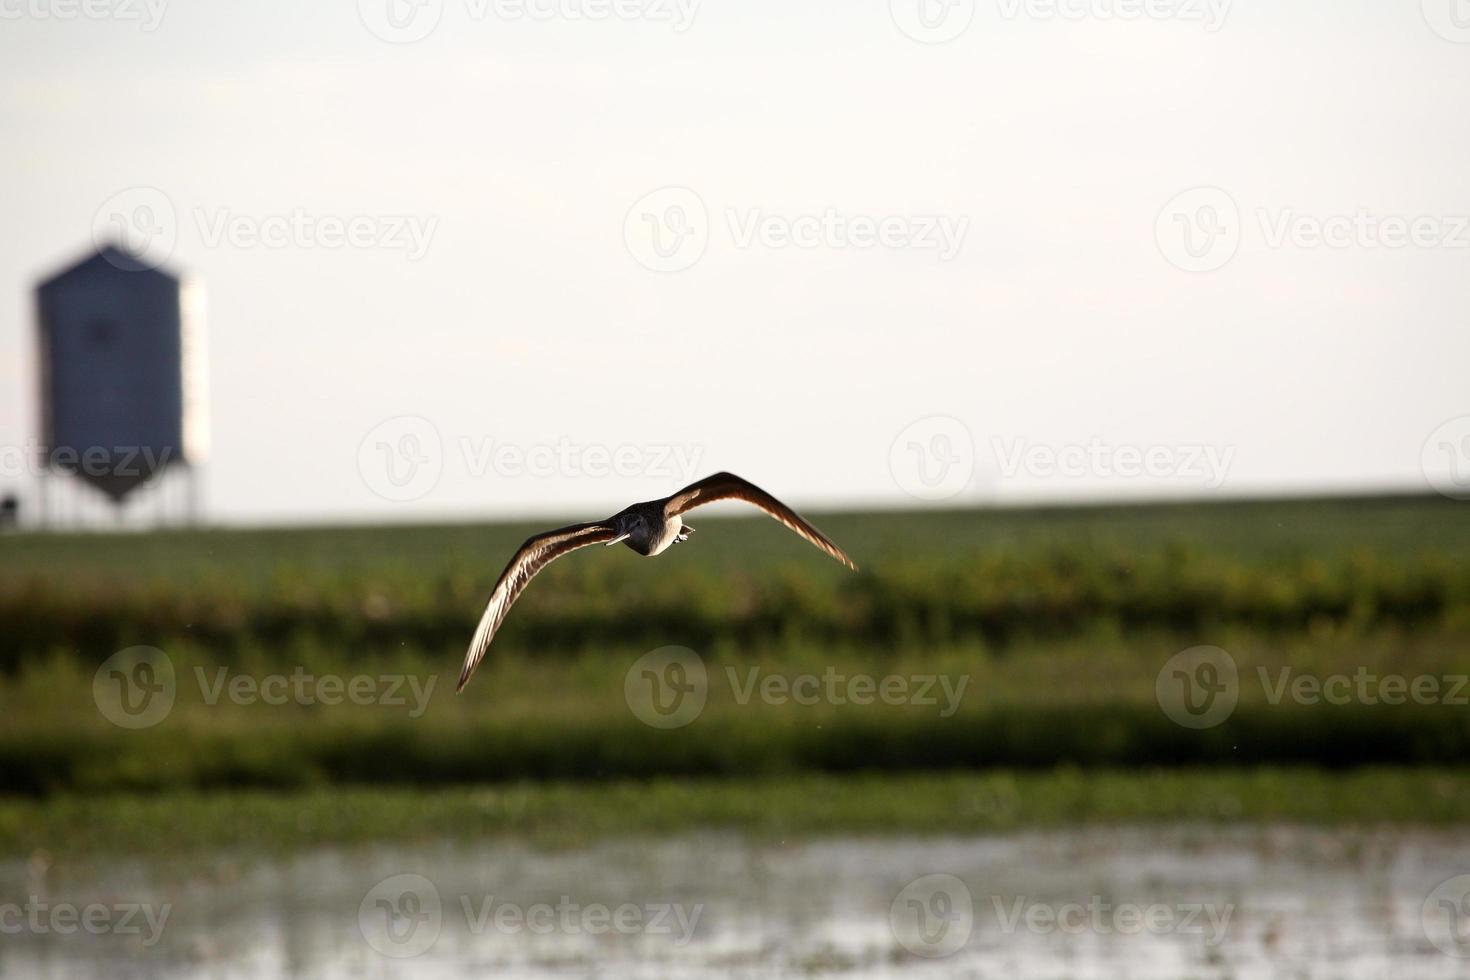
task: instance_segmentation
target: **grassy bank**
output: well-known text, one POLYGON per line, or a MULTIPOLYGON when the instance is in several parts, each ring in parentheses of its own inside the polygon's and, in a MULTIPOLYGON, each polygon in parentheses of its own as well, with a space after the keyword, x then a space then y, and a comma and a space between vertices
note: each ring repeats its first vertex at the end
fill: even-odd
POLYGON ((0 854, 22 856, 42 850, 71 861, 93 855, 183 854, 213 850, 280 849, 329 843, 467 841, 508 834, 550 845, 575 844, 608 835, 649 835, 694 830, 723 830, 778 837, 831 833, 921 835, 1014 831, 1078 823, 1133 824, 1160 821, 1429 826, 1462 824, 1470 807, 1470 770, 1458 769, 1368 769, 1336 774, 1313 769, 996 772, 976 774, 628 781, 587 784, 543 783, 433 790, 340 788, 299 793, 251 791, 149 795, 61 796, 43 800, 0 798, 0 854))
MULTIPOLYGON (((1097 631, 1171 630, 1176 632, 1413 629, 1470 626, 1470 523, 1455 500, 1405 498, 1361 501, 1303 501, 1037 511, 910 513, 823 516, 820 521, 864 566, 853 576, 766 519, 701 521, 701 536, 652 563, 621 550, 590 549, 549 568, 518 604, 497 642, 497 650, 552 656, 661 644, 763 646, 782 641, 897 647, 978 642, 999 646, 1097 631)), ((232 657, 259 648, 289 657, 302 647, 330 650, 339 661, 408 649, 446 652, 462 647, 496 574, 531 527, 497 526, 189 532, 138 535, 11 538, 0 574, 0 672, 62 652, 95 664, 122 646, 193 643, 232 657)))
POLYGON ((769 521, 701 521, 701 536, 652 563, 618 549, 590 549, 552 567, 517 605, 490 658, 464 696, 451 692, 463 649, 491 580, 528 528, 518 526, 320 529, 7 538, 0 577, 0 793, 27 795, 381 786, 441 787, 541 779, 585 782, 646 779, 1055 768, 1456 766, 1470 757, 1470 524, 1457 501, 1382 499, 1023 511, 839 515, 820 520, 866 567, 853 576, 769 521), (1235 709, 1211 729, 1181 728, 1161 708, 1155 686, 1171 654, 1203 643, 1227 649, 1238 669, 1235 709), (678 729, 647 725, 631 701, 640 656, 666 644, 691 648, 704 672, 704 707, 678 729), (124 678, 98 675, 98 664, 133 643, 158 647, 167 656, 172 707, 147 729, 118 728, 98 704, 124 678), (1350 691, 1344 704, 1284 696, 1282 684, 1358 676, 1435 679, 1438 701, 1391 704, 1350 691), (902 685, 899 699, 852 697, 851 682, 902 685), (365 684, 366 699, 343 696, 351 684, 365 684))
POLYGON ((170 647, 172 707, 149 728, 121 729, 99 711, 91 665, 61 656, 0 682, 0 793, 36 794, 248 787, 299 789, 335 784, 439 786, 537 779, 595 781, 672 775, 693 777, 1074 766, 1089 768, 1243 766, 1455 765, 1470 757, 1470 634, 1445 631, 1295 634, 1264 638, 1239 630, 1198 636, 1136 632, 1019 644, 1001 651, 983 644, 878 648, 825 646, 803 642, 753 649, 730 643, 695 652, 704 674, 702 708, 676 729, 649 725, 637 647, 557 658, 518 654, 491 659, 464 694, 452 693, 459 652, 353 659, 311 647, 298 648, 295 662, 272 651, 228 659, 196 645, 170 647), (1198 730, 1177 725, 1161 707, 1155 683, 1172 653, 1204 641, 1228 650, 1238 668, 1235 709, 1214 727, 1198 730), (1434 678, 1442 703, 1364 703, 1351 685, 1363 678, 1434 678), (1304 703, 1284 693, 1296 679, 1340 678, 1350 697, 1304 703), (897 685, 891 704, 875 694, 885 684, 897 685), (345 693, 357 683, 365 695, 356 702, 345 693))

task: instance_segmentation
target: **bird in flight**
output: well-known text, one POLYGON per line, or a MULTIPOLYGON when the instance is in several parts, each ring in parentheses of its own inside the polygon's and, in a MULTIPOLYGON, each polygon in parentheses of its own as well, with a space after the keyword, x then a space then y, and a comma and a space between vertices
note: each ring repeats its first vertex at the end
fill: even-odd
POLYGON ((667 497, 632 505, 603 521, 571 525, 530 537, 518 550, 499 577, 470 644, 456 689, 461 691, 485 655, 510 608, 533 577, 554 560, 577 549, 596 544, 612 545, 621 542, 643 556, 657 556, 675 543, 686 541, 694 529, 683 523, 680 516, 696 507, 722 500, 738 500, 750 503, 855 572, 858 568, 837 545, 781 501, 746 480, 723 471, 696 482, 667 497))

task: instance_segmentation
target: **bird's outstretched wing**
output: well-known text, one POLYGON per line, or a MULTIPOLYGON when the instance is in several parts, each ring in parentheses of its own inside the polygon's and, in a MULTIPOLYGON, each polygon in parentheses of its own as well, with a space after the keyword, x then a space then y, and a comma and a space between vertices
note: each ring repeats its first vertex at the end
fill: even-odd
POLYGON ((524 543, 503 571, 492 592, 469 647, 456 689, 461 691, 484 656, 494 636, 512 605, 532 578, 553 560, 579 548, 611 540, 616 537, 616 531, 604 522, 573 525, 533 536, 524 543))
POLYGON ((856 571, 858 567, 838 546, 789 507, 755 485, 731 473, 720 472, 692 484, 663 500, 665 517, 674 517, 699 506, 721 500, 734 499, 752 504, 830 556, 856 571))

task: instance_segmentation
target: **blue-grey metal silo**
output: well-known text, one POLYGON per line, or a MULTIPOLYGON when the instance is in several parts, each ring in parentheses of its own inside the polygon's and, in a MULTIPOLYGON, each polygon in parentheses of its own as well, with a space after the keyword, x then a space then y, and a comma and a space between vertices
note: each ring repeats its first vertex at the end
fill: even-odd
POLYGON ((197 464, 203 455, 204 413, 201 328, 186 284, 169 272, 143 264, 119 249, 107 247, 41 283, 37 288, 40 341, 42 447, 47 468, 71 471, 119 502, 129 493, 167 467, 197 464))

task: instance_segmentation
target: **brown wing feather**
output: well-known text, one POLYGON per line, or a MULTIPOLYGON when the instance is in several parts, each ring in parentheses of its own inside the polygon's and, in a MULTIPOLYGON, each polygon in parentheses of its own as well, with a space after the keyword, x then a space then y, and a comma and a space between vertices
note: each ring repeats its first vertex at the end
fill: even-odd
POLYGON ((492 592, 469 647, 456 690, 462 690, 471 675, 484 657, 492 640, 512 605, 532 578, 550 562, 576 549, 613 539, 617 534, 612 527, 602 523, 589 523, 570 526, 533 536, 524 543, 503 571, 492 592))
POLYGON ((734 499, 752 504, 830 556, 856 571, 858 567, 838 546, 789 507, 757 486, 731 473, 721 472, 694 483, 665 499, 664 512, 666 517, 674 517, 699 506, 721 500, 734 499))

